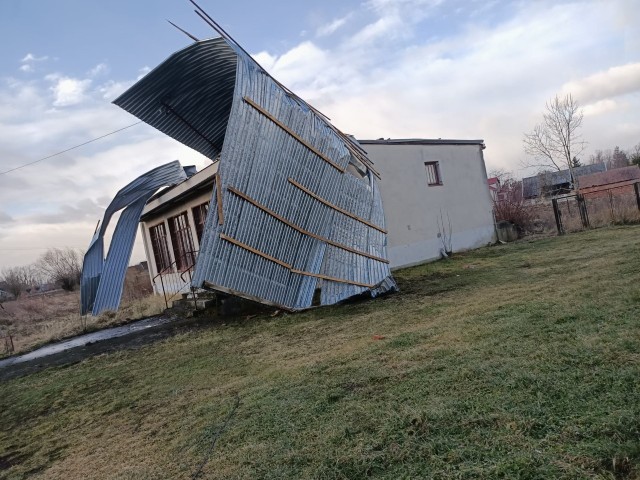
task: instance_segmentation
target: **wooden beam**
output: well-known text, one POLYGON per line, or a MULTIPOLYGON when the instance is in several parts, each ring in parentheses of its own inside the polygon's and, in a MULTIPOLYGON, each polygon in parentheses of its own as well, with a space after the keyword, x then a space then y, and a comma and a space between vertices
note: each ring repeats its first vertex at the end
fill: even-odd
POLYGON ((292 273, 319 278, 330 281, 349 284, 369 288, 374 288, 376 285, 362 283, 349 280, 340 279, 320 274, 318 274, 292 269, 292 273))
POLYGON ((292 271, 292 266, 284 262, 261 251, 247 245, 231 237, 224 234, 225 233, 220 233, 219 235, 222 239, 251 252, 261 257, 271 261, 292 271))
POLYGON ((375 287, 376 286, 350 280, 337 278, 315 273, 303 271, 295 269, 290 265, 280 260, 241 242, 227 235, 220 233, 219 235, 222 239, 259 256, 286 268, 295 274, 309 276, 335 282, 349 284, 369 288, 375 287))
POLYGON ((245 96, 243 100, 271 121, 312 152, 333 167, 342 173, 346 170, 331 160, 320 152, 312 145, 298 135, 263 108, 252 100, 245 96))
POLYGON ((291 178, 288 178, 288 181, 295 186, 313 198, 327 206, 339 212, 364 224, 383 233, 388 233, 386 230, 356 215, 333 204, 322 198, 313 192, 291 178))
POLYGON ((216 198, 217 202, 218 224, 223 226, 224 221, 223 210, 222 199, 222 195, 221 178, 219 172, 215 173, 215 178, 216 198))
POLYGON ((388 264, 389 260, 358 250, 315 234, 296 225, 250 197, 231 186, 227 186, 227 190, 238 196, 273 217, 295 230, 301 233, 341 249, 378 261, 388 264))

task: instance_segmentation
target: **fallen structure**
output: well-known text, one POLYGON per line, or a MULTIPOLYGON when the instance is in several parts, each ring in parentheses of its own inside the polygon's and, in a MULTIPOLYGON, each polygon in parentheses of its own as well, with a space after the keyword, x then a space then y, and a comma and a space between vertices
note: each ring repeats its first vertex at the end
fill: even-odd
POLYGON ((188 177, 178 161, 174 161, 154 169, 139 177, 119 191, 106 210, 103 220, 95 232, 84 258, 81 280, 81 314, 97 315, 106 310, 117 310, 120 303, 125 278, 141 214, 146 203, 160 187, 176 184, 188 177), (104 257, 104 236, 112 216, 120 209, 124 209, 117 223, 106 259, 104 257))
MULTIPOLYGON (((353 296, 367 293, 373 296, 397 288, 390 272, 386 249, 386 232, 382 202, 373 166, 357 142, 339 131, 322 115, 275 80, 229 37, 196 42, 171 56, 113 102, 159 130, 212 159, 219 158, 219 166, 193 276, 192 287, 216 290, 289 310, 305 309, 315 304, 332 304, 353 296)), ((91 305, 92 287, 88 288, 82 304, 91 305)), ((97 263, 98 254, 90 249, 90 266, 97 263)), ((93 302, 93 314, 99 313, 103 305, 93 302)), ((96 278, 95 268, 89 268, 88 279, 96 278)))

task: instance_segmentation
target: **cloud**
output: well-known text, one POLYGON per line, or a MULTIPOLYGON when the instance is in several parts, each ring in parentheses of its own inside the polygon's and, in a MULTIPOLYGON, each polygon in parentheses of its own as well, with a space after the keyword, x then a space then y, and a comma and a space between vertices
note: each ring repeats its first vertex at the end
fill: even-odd
POLYGON ((617 66, 615 66, 588 76, 582 79, 564 84, 562 88, 563 93, 571 93, 581 102, 585 104, 597 101, 640 91, 640 62, 617 66))
POLYGON ((49 213, 39 213, 25 218, 24 220, 30 223, 37 224, 61 224, 98 218, 104 213, 104 209, 98 205, 96 201, 89 198, 79 199, 75 205, 62 205, 58 207, 57 211, 49 213))
POLYGON ((32 53, 28 53, 21 61, 23 63, 39 62, 47 60, 49 58, 48 56, 44 56, 38 57, 32 53))
POLYGON ((91 77, 95 77, 104 75, 108 74, 110 70, 108 65, 105 63, 99 63, 88 72, 88 76, 91 77))
POLYGON ((124 81, 118 82, 111 80, 99 86, 97 90, 101 95, 104 100, 111 102, 121 94, 125 92, 133 83, 132 81, 124 81))
POLYGON ((583 112, 586 117, 599 115, 608 113, 613 112, 620 108, 620 104, 614 100, 610 99, 605 99, 587 105, 583 108, 583 112))
POLYGON ((35 64, 39 62, 43 62, 48 60, 49 56, 44 56, 38 57, 31 53, 29 53, 22 58, 20 62, 21 64, 19 70, 25 73, 31 73, 35 71, 35 64))
POLYGON ((0 224, 4 224, 8 223, 13 222, 13 218, 8 214, 5 212, 0 210, 0 224))
POLYGON ((316 34, 318 37, 322 37, 331 35, 344 26, 347 22, 353 15, 353 12, 340 18, 335 19, 331 22, 327 24, 323 25, 317 29, 316 34))
POLYGON ((45 78, 54 84, 50 88, 54 95, 53 107, 64 107, 76 105, 84 101, 86 97, 86 93, 92 82, 91 79, 78 79, 55 74, 51 74, 45 78))
POLYGON ((151 68, 147 66, 145 66, 140 69, 139 68, 139 73, 136 79, 136 80, 140 80, 142 78, 148 73, 151 71, 151 68))
MULTIPOLYGON (((487 145, 485 156, 490 167, 517 168, 523 158, 522 135, 538 122, 546 101, 576 77, 590 79, 598 71, 609 72, 603 82, 585 82, 590 87, 595 83, 606 84, 607 94, 633 91, 637 77, 634 66, 620 69, 611 66, 624 63, 624 50, 607 50, 607 55, 593 56, 603 44, 614 44, 627 37, 617 21, 617 3, 580 2, 566 3, 547 2, 515 4, 499 18, 493 6, 490 20, 476 18, 482 10, 463 9, 456 34, 425 37, 422 33, 450 5, 435 1, 407 0, 372 0, 365 4, 375 16, 359 29, 353 29, 340 44, 328 48, 306 40, 278 56, 270 52, 260 52, 263 64, 277 78, 330 117, 335 125, 359 138, 400 137, 447 138, 484 138, 487 145)), ((601 129, 600 119, 612 120, 611 115, 621 113, 622 103, 605 102, 591 107, 584 138, 591 142, 602 135, 595 126, 601 129)), ((634 125, 640 131, 640 121, 629 114, 634 108, 624 106, 624 125, 634 125)), ((617 131, 619 145, 633 144, 629 127, 617 131)), ((635 99, 635 107, 640 109, 640 101, 635 99)))

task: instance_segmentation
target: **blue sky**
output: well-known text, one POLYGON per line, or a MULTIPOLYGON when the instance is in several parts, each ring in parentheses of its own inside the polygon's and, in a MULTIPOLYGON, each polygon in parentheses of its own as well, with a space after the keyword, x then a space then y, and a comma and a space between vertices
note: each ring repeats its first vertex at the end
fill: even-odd
MULTIPOLYGON (((585 109, 583 137, 589 143, 585 158, 596 149, 629 148, 640 142, 640 4, 637 0, 507 1, 440 0, 250 1, 218 2, 203 0, 199 3, 275 76, 334 120, 334 125, 359 137, 484 138, 487 169, 503 168, 524 175, 522 135, 538 122, 545 102, 555 94, 572 93, 585 109)), ((173 52, 189 44, 189 40, 165 21, 171 20, 202 39, 215 35, 195 14, 188 0, 35 1, 1 0, 0 15, 0 172, 136 122, 134 118, 109 102, 173 52)), ((31 167, 0 176, 0 267, 30 263, 49 246, 87 247, 96 222, 117 190, 144 171, 174 159, 203 167, 209 160, 142 124, 108 138, 31 167)), ((137 244, 133 260, 143 259, 142 248, 137 244)))

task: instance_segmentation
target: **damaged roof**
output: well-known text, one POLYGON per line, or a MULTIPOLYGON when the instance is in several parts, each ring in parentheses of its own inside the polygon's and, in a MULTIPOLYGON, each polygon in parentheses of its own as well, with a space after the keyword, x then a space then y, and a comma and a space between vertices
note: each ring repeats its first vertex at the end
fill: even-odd
POLYGON ((236 44, 224 37, 197 42, 171 56, 113 102, 161 131, 212 159, 220 155, 212 198, 193 278, 193 287, 214 289, 291 310, 309 308, 319 293, 319 305, 331 304, 361 293, 375 295, 396 288, 387 260, 385 219, 375 169, 358 143, 338 130, 322 115, 275 80, 236 44))

